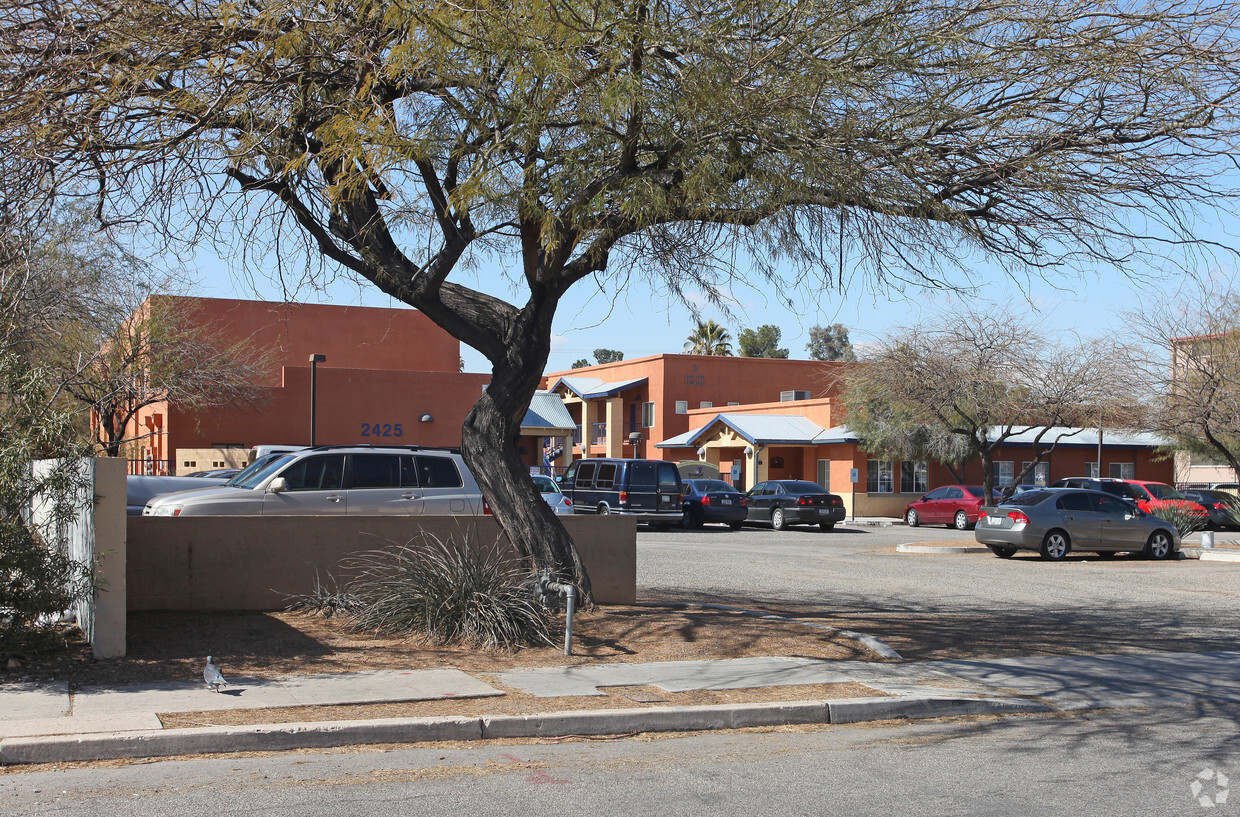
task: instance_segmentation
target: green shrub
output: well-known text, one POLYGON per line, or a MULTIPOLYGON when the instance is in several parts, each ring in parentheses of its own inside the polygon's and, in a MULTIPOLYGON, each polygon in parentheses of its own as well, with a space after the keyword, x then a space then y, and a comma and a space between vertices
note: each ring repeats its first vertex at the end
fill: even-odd
POLYGON ((467 538, 459 543, 450 536, 446 542, 424 532, 420 542, 358 554, 344 561, 344 567, 357 576, 347 585, 347 592, 357 600, 357 607, 346 612, 350 626, 358 630, 391 634, 416 634, 433 643, 465 642, 473 646, 505 649, 529 645, 552 645, 550 614, 533 599, 533 574, 523 562, 505 557, 496 546, 484 548, 471 545, 467 538))
POLYGON ((1181 537, 1205 528, 1209 518, 1200 514, 1196 514, 1177 506, 1159 503, 1151 505, 1151 514, 1175 526, 1181 537))

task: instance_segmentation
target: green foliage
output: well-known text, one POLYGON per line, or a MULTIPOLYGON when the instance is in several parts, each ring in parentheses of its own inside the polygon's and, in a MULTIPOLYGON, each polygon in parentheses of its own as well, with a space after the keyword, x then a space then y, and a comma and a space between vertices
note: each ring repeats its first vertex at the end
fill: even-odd
POLYGON ((574 362, 571 367, 573 369, 585 368, 591 365, 589 361, 585 358, 581 358, 574 362))
POLYGON ((1151 503, 1150 511, 1152 515, 1173 525, 1182 537, 1194 532, 1202 530, 1206 527, 1208 520, 1204 514, 1194 513, 1184 508, 1172 504, 1160 503, 1151 503))
POLYGON ((746 357, 785 359, 789 358, 789 349, 779 347, 782 332, 776 325, 760 325, 756 330, 742 329, 738 336, 740 355, 746 357))
POLYGON ((603 348, 594 350, 593 355, 598 364, 602 364, 623 361, 624 355, 621 351, 603 348))
POLYGON ((836 323, 827 327, 815 326, 810 329, 810 340, 806 347, 810 354, 811 359, 823 361, 855 361, 857 357, 849 339, 849 330, 842 324, 836 323))
POLYGON ((725 328, 717 324, 712 320, 698 321, 694 331, 688 337, 684 345, 684 352, 691 354, 717 356, 732 356, 730 333, 725 328))
POLYGON ((474 646, 501 648, 550 644, 550 614, 533 600, 532 573, 525 563, 505 557, 496 545, 486 549, 449 538, 446 542, 426 533, 418 543, 358 554, 345 562, 345 568, 358 574, 347 586, 348 595, 357 602, 347 613, 350 625, 362 631, 417 635, 431 643, 464 642, 474 646))
POLYGON ((1240 527, 1240 496, 1229 495, 1220 502, 1222 506, 1221 510, 1226 514, 1230 522, 1235 526, 1240 527))

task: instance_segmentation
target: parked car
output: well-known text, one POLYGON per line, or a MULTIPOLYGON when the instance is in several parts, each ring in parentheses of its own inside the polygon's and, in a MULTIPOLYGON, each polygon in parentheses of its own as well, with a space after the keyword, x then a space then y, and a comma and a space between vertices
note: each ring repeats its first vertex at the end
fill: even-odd
POLYGON ((151 516, 225 515, 300 515, 479 514, 483 508, 481 492, 459 453, 445 449, 410 447, 326 446, 292 452, 266 454, 221 486, 175 493, 152 499, 142 513, 151 516))
POLYGON ((1215 530, 1240 530, 1240 519, 1233 515, 1231 510, 1240 511, 1240 498, 1235 494, 1222 490, 1200 489, 1184 489, 1179 492, 1188 500, 1195 502, 1205 508, 1209 518, 1209 528, 1215 530))
POLYGON ((241 469, 237 468, 226 468, 222 469, 217 469, 197 471, 186 475, 192 477, 203 477, 228 479, 239 473, 241 469))
POLYGON ((228 480, 219 477, 128 475, 126 480, 127 496, 127 516, 143 516, 144 507, 155 497, 174 492, 223 485, 228 480))
POLYGON ((563 493, 553 478, 549 476, 540 474, 532 476, 533 481, 543 497, 551 507, 556 515, 573 515, 572 503, 563 493))
POLYGON ((699 529, 706 523, 726 523, 733 529, 740 529, 748 515, 748 498, 725 481, 714 479, 690 479, 685 481, 685 489, 683 497, 684 527, 690 529, 699 529))
POLYGON ((935 488, 917 500, 907 505, 903 515, 906 522, 911 528, 922 524, 944 524, 962 531, 967 530, 977 523, 984 500, 984 491, 982 486, 949 485, 935 488))
POLYGON ((1187 500, 1170 486, 1159 482, 1110 478, 1073 477, 1058 480, 1050 487, 1066 487, 1096 489, 1117 496, 1134 504, 1141 510, 1151 514, 1155 508, 1175 507, 1206 520, 1208 516, 1206 509, 1197 503, 1187 500))
POLYGON ((657 460, 607 458, 592 458, 573 461, 559 480, 560 488, 573 504, 575 513, 614 514, 628 515, 656 526, 680 525, 683 518, 682 494, 683 484, 675 463, 657 460))
POLYGON ((783 530, 793 524, 818 524, 823 531, 833 530, 835 524, 844 520, 846 513, 841 496, 828 492, 817 483, 800 480, 772 480, 759 483, 748 491, 748 521, 768 522, 775 531, 783 530))
POLYGON ((1218 482, 1209 484, 1209 489, 1227 491, 1233 492, 1240 491, 1240 483, 1232 482, 1218 482))
POLYGON ((975 531, 975 539, 1001 558, 1009 558, 1021 549, 1038 551, 1045 559, 1061 560, 1073 551, 1097 552, 1102 557, 1125 551, 1141 553, 1152 559, 1172 559, 1180 549, 1181 539, 1175 526, 1135 507, 1127 501, 1103 491, 1084 489, 1056 489, 1021 493, 995 506, 982 507, 983 516, 975 531))

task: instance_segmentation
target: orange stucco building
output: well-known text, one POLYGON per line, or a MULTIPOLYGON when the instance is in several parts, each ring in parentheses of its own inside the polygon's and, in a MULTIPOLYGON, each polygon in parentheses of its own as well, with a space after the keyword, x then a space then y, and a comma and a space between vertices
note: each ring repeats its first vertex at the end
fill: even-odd
MULTIPOLYGON (((263 376, 261 396, 251 404, 192 411, 162 402, 143 408, 130 430, 132 470, 171 473, 240 465, 251 447, 264 444, 305 445, 310 443, 311 354, 327 358, 316 365, 315 440, 317 444, 394 444, 459 447, 462 420, 490 380, 489 375, 460 372, 460 343, 421 313, 411 309, 295 304, 226 299, 185 298, 190 321, 210 327, 223 345, 243 340, 270 354, 270 364, 263 376)), ((542 422, 522 442, 532 465, 540 463, 542 422)))

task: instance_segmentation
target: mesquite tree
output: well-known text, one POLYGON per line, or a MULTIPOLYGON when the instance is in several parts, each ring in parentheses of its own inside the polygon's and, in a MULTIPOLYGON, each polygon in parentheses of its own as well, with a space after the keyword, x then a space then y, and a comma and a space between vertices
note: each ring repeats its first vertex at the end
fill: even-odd
POLYGON ((493 380, 463 424, 464 453, 506 532, 535 560, 588 587, 571 541, 529 481, 513 441, 548 355, 556 306, 569 288, 588 277, 646 275, 674 293, 718 295, 730 279, 846 282, 839 246, 847 243, 852 272, 881 287, 908 282, 960 286, 970 274, 950 272, 964 249, 1004 258, 1007 268, 1043 270, 1078 259, 1130 259, 1143 237, 1184 237, 1187 211, 1221 192, 1217 161, 1232 149, 1237 4, 1071 0, 1047 4, 999 0, 758 0, 754 2, 523 0, 440 3, 373 0, 8 0, 0 10, 0 141, 33 169, 26 192, 94 193, 101 219, 145 218, 182 237, 239 227, 271 240, 286 264, 294 234, 305 239, 310 274, 343 269, 419 310, 490 360, 493 380), (477 262, 506 262, 513 303, 471 284, 477 262), (731 268, 737 246, 755 260, 748 270, 731 268))

